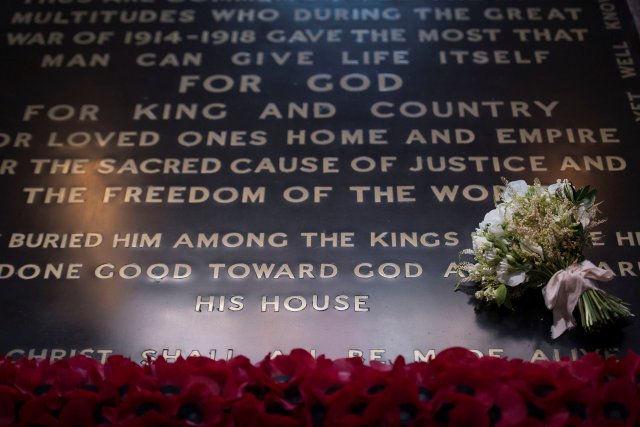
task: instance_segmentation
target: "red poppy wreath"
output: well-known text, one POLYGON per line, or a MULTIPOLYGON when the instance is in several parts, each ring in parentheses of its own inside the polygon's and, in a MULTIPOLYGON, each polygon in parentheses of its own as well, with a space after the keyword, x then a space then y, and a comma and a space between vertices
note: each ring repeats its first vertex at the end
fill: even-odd
POLYGON ((305 351, 295 350, 289 355, 267 358, 255 365, 242 355, 225 362, 202 357, 182 359, 170 364, 161 358, 142 366, 120 356, 111 356, 103 366, 96 360, 80 356, 54 362, 0 357, 0 426, 208 426, 233 427, 342 426, 346 427, 455 426, 501 427, 512 426, 635 426, 640 420, 640 357, 631 353, 621 360, 590 354, 577 361, 531 363, 490 357, 479 358, 470 351, 458 348, 442 351, 432 361, 407 364, 399 357, 393 365, 374 363, 367 367, 359 358, 332 360, 320 356, 316 359, 305 351))

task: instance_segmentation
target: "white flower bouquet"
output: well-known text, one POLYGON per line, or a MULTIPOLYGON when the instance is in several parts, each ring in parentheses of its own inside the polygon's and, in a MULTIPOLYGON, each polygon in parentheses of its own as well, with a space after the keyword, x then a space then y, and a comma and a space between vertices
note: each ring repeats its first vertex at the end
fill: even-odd
POLYGON ((474 282, 478 288, 475 297, 480 300, 512 308, 512 300, 522 296, 530 288, 541 288, 547 308, 553 311, 554 322, 550 333, 554 339, 577 324, 572 312, 578 307, 582 327, 589 332, 597 331, 602 326, 631 315, 628 304, 598 288, 594 281, 607 281, 612 279, 614 273, 597 267, 583 257, 583 250, 592 244, 590 231, 603 221, 597 219, 598 211, 595 201, 596 191, 588 186, 576 189, 567 179, 546 187, 536 181, 532 186, 521 180, 506 183, 506 187, 496 208, 487 213, 472 236, 473 248, 461 252, 475 257, 475 263, 463 262, 458 263, 458 271, 464 278, 457 284, 474 282))

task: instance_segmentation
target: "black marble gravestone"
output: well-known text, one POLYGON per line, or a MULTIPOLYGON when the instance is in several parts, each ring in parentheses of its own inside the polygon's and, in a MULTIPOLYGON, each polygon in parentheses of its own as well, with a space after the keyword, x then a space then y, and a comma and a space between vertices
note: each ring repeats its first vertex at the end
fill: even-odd
POLYGON ((54 359, 80 353, 103 359, 114 352, 135 358, 197 354, 219 358, 242 353, 254 359, 299 347, 336 357, 361 354, 366 360, 389 360, 398 355, 421 361, 450 346, 465 346, 486 355, 532 359, 576 357, 589 350, 620 354, 638 349, 639 324, 635 318, 592 337, 577 329, 553 341, 548 334, 552 316, 537 297, 520 304, 515 312, 480 308, 469 294, 452 292, 457 279, 452 267, 484 213, 491 209, 502 178, 553 183, 560 177, 599 188, 602 216, 607 217, 586 257, 618 274, 605 288, 640 312, 640 243, 638 145, 640 137, 640 52, 638 40, 626 2, 615 0, 510 1, 322 0, 242 1, 224 0, 14 0, 0 5, 1 46, 0 163, 0 353, 54 359))

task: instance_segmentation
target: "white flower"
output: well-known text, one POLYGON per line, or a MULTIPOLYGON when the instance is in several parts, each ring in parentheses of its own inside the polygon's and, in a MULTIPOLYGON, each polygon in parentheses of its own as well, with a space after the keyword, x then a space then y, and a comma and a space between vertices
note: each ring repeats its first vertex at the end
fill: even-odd
POLYGON ((522 244, 528 249, 533 252, 537 254, 544 259, 544 255, 543 250, 541 246, 527 239, 522 239, 522 244))
POLYGON ((588 212, 586 207, 583 205, 578 206, 577 219, 582 225, 585 228, 589 225, 590 221, 590 216, 588 212))
POLYGON ((503 194, 502 199, 506 202, 511 202, 513 195, 524 196, 528 190, 529 186, 524 180, 513 181, 508 183, 503 194))
MULTIPOLYGON (((496 268, 496 273, 499 279, 502 277, 505 277, 508 273, 507 274, 508 264, 506 260, 507 259, 502 259, 496 268)), ((503 283, 507 283, 504 281, 500 280, 502 284, 503 283)))
POLYGON ((527 280, 527 276, 525 272, 518 272, 520 273, 510 275, 507 281, 506 285, 512 287, 514 287, 526 281, 527 280))
POLYGON ((497 255, 497 253, 496 249, 492 247, 490 250, 485 250, 484 255, 486 259, 488 262, 492 262, 496 259, 497 255))
POLYGON ((488 245, 491 245, 487 238, 481 235, 477 234, 479 231, 478 229, 475 234, 472 235, 472 243, 473 249, 476 253, 477 252, 483 249, 488 245))
POLYGON ((555 184, 552 184, 548 186, 548 192, 552 195, 553 195, 560 189, 569 183, 569 181, 565 179, 566 180, 562 180, 558 179, 555 184))
POLYGON ((508 285, 506 286, 514 287, 526 281, 527 277, 525 271, 519 272, 515 272, 510 274, 508 270, 508 265, 507 261, 503 259, 498 265, 496 269, 497 278, 499 282, 508 285))
POLYGON ((488 225, 488 231, 496 236, 501 236, 504 231, 502 225, 504 223, 505 215, 505 208, 503 204, 500 204, 494 209, 488 212, 485 216, 483 220, 479 225, 479 229, 483 229, 488 225))
POLYGON ((474 293, 475 298, 479 300, 490 301, 495 299, 496 297, 496 293, 495 289, 488 287, 486 288, 478 291, 474 293))

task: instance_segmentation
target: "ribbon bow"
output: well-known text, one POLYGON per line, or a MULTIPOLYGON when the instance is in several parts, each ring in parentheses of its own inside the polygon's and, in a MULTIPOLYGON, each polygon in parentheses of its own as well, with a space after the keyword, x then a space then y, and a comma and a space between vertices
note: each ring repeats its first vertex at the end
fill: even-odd
POLYGON ((611 271, 599 268, 590 261, 586 260, 578 264, 574 264, 563 270, 556 272, 542 290, 543 295, 547 308, 553 311, 553 324, 551 328, 551 334, 553 339, 557 338, 567 330, 576 326, 576 321, 572 314, 577 304, 582 293, 589 289, 599 290, 594 281, 609 281, 615 276, 611 271))

